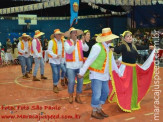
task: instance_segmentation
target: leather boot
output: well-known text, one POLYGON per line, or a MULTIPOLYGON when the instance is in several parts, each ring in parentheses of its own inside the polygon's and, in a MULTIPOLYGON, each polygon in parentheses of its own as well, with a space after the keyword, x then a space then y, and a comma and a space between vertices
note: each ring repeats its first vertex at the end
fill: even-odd
POLYGON ((109 115, 105 114, 102 110, 101 108, 100 110, 96 111, 104 117, 109 117, 109 115))
POLYGON ((25 75, 26 78, 30 78, 27 72, 25 75))
POLYGON ((61 86, 65 86, 65 84, 64 79, 61 79, 61 86))
POLYGON ((69 103, 72 104, 73 102, 73 94, 69 94, 69 103))
POLYGON ((37 76, 33 76, 33 81, 41 81, 37 78, 35 77, 37 76))
POLYGON ((59 93, 59 91, 57 85, 54 85, 53 88, 53 92, 55 93, 59 93))
POLYGON ((91 117, 93 117, 97 119, 104 119, 104 117, 96 111, 92 111, 91 117))
POLYGON ((69 86, 68 85, 68 80, 65 76, 64 81, 65 79, 65 85, 69 86))
POLYGON ((32 74, 32 68, 29 72, 29 74, 32 74))
POLYGON ((24 75, 23 74, 23 79, 27 79, 28 78, 24 75))
POLYGON ((48 78, 43 75, 41 75, 41 79, 46 79, 48 78))
POLYGON ((82 104, 82 102, 80 98, 80 94, 76 94, 75 101, 80 104, 82 104))

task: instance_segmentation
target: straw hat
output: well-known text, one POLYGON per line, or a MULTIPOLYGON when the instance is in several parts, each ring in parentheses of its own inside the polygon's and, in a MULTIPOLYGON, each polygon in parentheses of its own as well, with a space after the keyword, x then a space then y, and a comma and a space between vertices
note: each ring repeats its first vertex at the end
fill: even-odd
POLYGON ((20 38, 19 36, 19 40, 22 40, 23 36, 24 37, 30 38, 30 36, 25 33, 24 32, 20 38))
POLYGON ((61 29, 55 29, 54 32, 50 37, 52 40, 56 34, 61 34, 63 37, 64 33, 59 30, 61 29))
POLYGON ((77 31, 77 36, 81 35, 82 33, 83 35, 83 31, 78 29, 76 29, 72 27, 68 30, 70 31, 66 31, 64 35, 66 37, 70 37, 70 33, 73 31, 77 31))
POLYGON ((112 32, 110 28, 103 28, 102 30, 102 34, 97 37, 96 40, 98 42, 103 42, 111 40, 118 38, 119 38, 119 36, 112 34, 112 32))
POLYGON ((40 37, 41 36, 45 34, 45 33, 39 31, 41 30, 36 30, 35 33, 34 38, 40 37))

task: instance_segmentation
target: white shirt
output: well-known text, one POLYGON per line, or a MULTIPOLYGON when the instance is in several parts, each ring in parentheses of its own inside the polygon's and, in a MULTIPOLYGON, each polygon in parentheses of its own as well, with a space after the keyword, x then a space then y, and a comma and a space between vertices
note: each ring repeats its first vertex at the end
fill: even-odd
MULTIPOLYGON (((39 58, 37 57, 42 57, 42 45, 41 48, 41 52, 39 53, 36 48, 37 44, 36 39, 33 39, 32 41, 33 51, 34 51, 33 55, 34 59, 35 57, 39 58)), ((37 39, 39 40, 38 37, 37 39)), ((41 41, 40 44, 41 46, 41 41)))
POLYGON ((57 52, 58 50, 58 54, 59 56, 60 54, 61 58, 57 59, 57 54, 54 54, 52 49, 53 47, 53 40, 50 40, 48 46, 48 52, 52 57, 53 58, 49 58, 49 63, 58 64, 60 64, 62 60, 62 43, 61 40, 59 42, 55 37, 54 39, 56 40, 58 49, 57 52))
MULTIPOLYGON (((78 69, 82 67, 83 63, 82 61, 79 61, 79 57, 78 53, 77 44, 74 46, 75 45, 70 46, 67 42, 66 40, 65 44, 64 48, 65 46, 65 52, 69 54, 71 54, 75 49, 75 62, 66 62, 66 68, 74 69, 78 69)), ((82 42, 82 47, 83 51, 88 51, 89 49, 88 45, 85 43, 84 45, 82 42)), ((74 42, 72 41, 74 40, 70 39, 71 42, 74 42)), ((76 42, 79 41, 78 39, 76 42)))
MULTIPOLYGON (((107 54, 106 53, 107 57, 105 68, 104 73, 100 73, 96 72, 90 70, 90 74, 89 77, 91 79, 97 79, 103 81, 108 81, 110 79, 109 72, 109 60, 111 59, 108 59, 109 50, 109 46, 110 44, 107 45, 105 42, 101 43, 105 46, 107 54)), ((81 68, 79 73, 82 77, 83 76, 89 67, 96 59, 101 51, 101 47, 99 45, 95 44, 94 47, 93 45, 90 53, 82 68, 81 68)))
POLYGON ((23 56, 27 58, 28 57, 30 56, 30 49, 32 48, 30 48, 28 43, 30 42, 22 40, 24 44, 24 50, 21 49, 21 42, 19 40, 18 47, 18 51, 24 55, 20 55, 19 53, 19 56, 23 56), (27 52, 27 54, 24 53, 27 52))

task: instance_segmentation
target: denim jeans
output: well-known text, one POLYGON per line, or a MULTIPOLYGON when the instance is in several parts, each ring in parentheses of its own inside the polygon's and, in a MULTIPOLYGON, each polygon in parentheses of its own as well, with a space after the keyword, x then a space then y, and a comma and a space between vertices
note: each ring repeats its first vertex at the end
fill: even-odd
POLYGON ((61 63, 61 71, 62 69, 61 74, 61 79, 64 79, 64 77, 67 77, 66 68, 66 64, 64 63, 65 64, 61 63))
POLYGON ((54 85, 58 85, 58 83, 60 79, 60 66, 61 68, 60 64, 56 64, 50 63, 52 69, 53 77, 53 83, 54 85))
POLYGON ((33 62, 33 56, 30 56, 31 67, 30 70, 32 70, 33 62))
POLYGON ((35 63, 34 72, 33 71, 33 76, 36 76, 37 74, 37 72, 40 65, 40 74, 43 75, 44 73, 44 62, 42 56, 41 59, 38 59, 36 56, 34 59, 35 63))
POLYGON ((91 106, 96 108, 100 107, 100 104, 104 104, 107 98, 109 92, 108 81, 103 81, 95 79, 92 79, 91 81, 92 93, 91 106))
POLYGON ((30 61, 30 57, 27 58, 23 56, 18 56, 19 61, 21 66, 22 72, 23 76, 24 75, 30 71, 31 64, 30 61))
POLYGON ((71 69, 67 68, 68 83, 68 93, 73 93, 74 92, 75 78, 76 76, 77 78, 77 84, 76 89, 76 93, 82 93, 83 82, 83 78, 79 79, 77 76, 78 72, 79 74, 79 69, 71 69))

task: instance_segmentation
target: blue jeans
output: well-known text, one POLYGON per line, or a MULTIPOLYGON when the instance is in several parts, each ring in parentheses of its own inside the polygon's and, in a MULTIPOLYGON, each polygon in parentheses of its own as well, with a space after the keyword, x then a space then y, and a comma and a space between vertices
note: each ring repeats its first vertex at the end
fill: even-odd
POLYGON ((32 70, 33 62, 33 56, 30 56, 31 67, 30 70, 32 70))
POLYGON ((66 70, 66 64, 64 63, 65 64, 61 63, 61 71, 62 69, 61 74, 61 79, 64 79, 64 77, 67 77, 66 70))
POLYGON ((34 57, 35 65, 33 75, 34 76, 38 75, 37 74, 37 72, 40 65, 40 74, 43 75, 44 73, 44 62, 42 56, 41 59, 39 59, 36 57, 35 59, 34 57))
POLYGON ((19 59, 22 71, 23 76, 24 75, 30 71, 31 64, 30 61, 30 57, 27 58, 23 56, 18 56, 18 60, 19 59))
POLYGON ((92 79, 91 81, 92 93, 91 106, 96 108, 100 107, 100 104, 104 104, 107 98, 109 92, 108 81, 103 81, 95 79, 92 79))
POLYGON ((53 83, 54 85, 58 85, 58 83, 60 79, 60 66, 61 68, 60 64, 56 64, 50 63, 52 69, 53 77, 53 83))
POLYGON ((83 82, 83 78, 79 79, 77 76, 78 72, 79 74, 79 69, 71 69, 67 68, 68 83, 68 93, 73 93, 74 92, 75 78, 76 76, 77 78, 77 82, 76 93, 82 93, 83 82))

